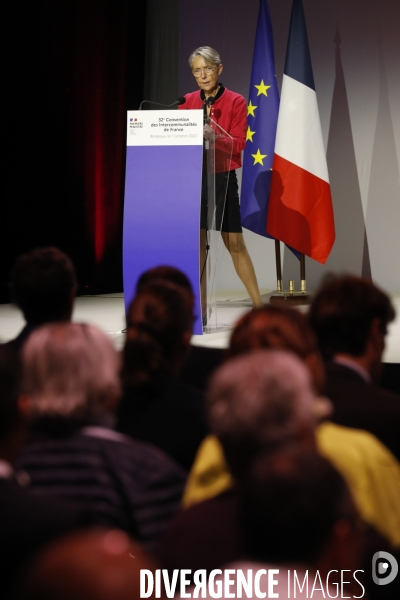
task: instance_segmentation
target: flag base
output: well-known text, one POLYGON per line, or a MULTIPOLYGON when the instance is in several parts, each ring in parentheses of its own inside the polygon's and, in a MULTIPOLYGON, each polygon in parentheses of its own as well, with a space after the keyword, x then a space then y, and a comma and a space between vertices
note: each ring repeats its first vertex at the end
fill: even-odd
POLYGON ((271 294, 269 302, 273 304, 279 304, 288 306, 292 306, 309 305, 312 299, 312 294, 307 292, 280 292, 278 291, 271 294))

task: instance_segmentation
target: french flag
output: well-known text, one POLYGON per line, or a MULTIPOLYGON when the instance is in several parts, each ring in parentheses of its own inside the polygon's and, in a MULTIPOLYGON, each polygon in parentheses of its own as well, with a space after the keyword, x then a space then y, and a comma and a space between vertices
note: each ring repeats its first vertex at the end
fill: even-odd
POLYGON ((334 244, 335 232, 331 193, 311 62, 302 0, 293 0, 289 37, 281 93, 267 221, 267 232, 274 238, 283 242, 295 250, 321 263, 325 263, 334 244))

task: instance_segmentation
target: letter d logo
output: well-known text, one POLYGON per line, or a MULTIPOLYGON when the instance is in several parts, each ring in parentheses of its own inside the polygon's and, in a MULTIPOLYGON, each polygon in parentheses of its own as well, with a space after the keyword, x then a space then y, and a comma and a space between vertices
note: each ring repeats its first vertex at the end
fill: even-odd
POLYGON ((372 561, 372 577, 375 584, 380 585, 386 585, 392 582, 396 577, 398 573, 398 564, 396 560, 390 553, 383 551, 379 551, 374 554, 372 561))

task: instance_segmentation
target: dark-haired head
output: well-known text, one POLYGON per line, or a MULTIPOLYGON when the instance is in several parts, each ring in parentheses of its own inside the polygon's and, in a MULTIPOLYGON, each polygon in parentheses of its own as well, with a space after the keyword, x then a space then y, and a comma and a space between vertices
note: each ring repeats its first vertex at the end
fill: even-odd
POLYGON ((266 349, 287 350, 292 352, 305 362, 311 373, 316 391, 321 391, 325 378, 324 368, 317 344, 317 340, 304 315, 299 310, 273 305, 267 305, 245 314, 237 323, 231 337, 227 357, 229 358, 260 349, 266 349))
POLYGON ((177 285, 166 281, 154 280, 156 281, 141 286, 128 311, 127 336, 124 352, 123 378, 125 385, 132 386, 154 382, 157 376, 163 373, 177 374, 186 357, 192 333, 193 318, 192 299, 188 291, 177 285))
POLYGON ((324 281, 321 287, 315 296, 310 309, 309 316, 310 322, 316 334, 321 351, 326 359, 332 359, 335 354, 343 353, 359 357, 365 352, 373 323, 377 324, 383 337, 388 325, 395 318, 395 312, 388 295, 374 285, 371 281, 352 275, 329 275, 324 281))
POLYGON ((308 449, 297 445, 285 448, 280 452, 260 456, 255 460, 241 489, 241 518, 243 541, 246 553, 253 559, 275 563, 293 563, 314 566, 317 560, 322 557, 333 537, 335 524, 340 520, 346 520, 352 529, 357 518, 357 514, 344 481, 328 460, 308 449))
POLYGON ((19 257, 16 262, 11 275, 10 288, 13 301, 21 309, 28 324, 35 325, 55 321, 69 320, 72 314, 73 302, 77 287, 77 281, 74 267, 68 256, 56 247, 45 247, 33 250, 19 257))
POLYGON ((139 278, 136 287, 136 294, 145 286, 151 283, 158 282, 169 282, 185 289, 189 294, 193 296, 193 288, 189 279, 183 271, 175 267, 167 265, 161 265, 144 271, 139 278))

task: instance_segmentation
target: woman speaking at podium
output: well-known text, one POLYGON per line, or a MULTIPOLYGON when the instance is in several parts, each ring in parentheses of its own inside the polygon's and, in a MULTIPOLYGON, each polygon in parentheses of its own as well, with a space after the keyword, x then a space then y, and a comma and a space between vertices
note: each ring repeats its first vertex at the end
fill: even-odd
MULTIPOLYGON (((221 229, 221 233, 224 243, 232 258, 235 269, 246 289, 254 306, 261 306, 262 302, 253 265, 243 237, 241 222, 237 178, 235 169, 242 167, 241 153, 245 146, 246 140, 247 116, 247 106, 244 97, 225 88, 218 80, 223 68, 218 52, 210 47, 204 46, 193 51, 189 58, 189 64, 200 90, 185 95, 186 102, 178 107, 181 109, 204 109, 205 115, 209 117, 231 136, 233 141, 232 156, 227 170, 218 166, 219 161, 216 157, 216 193, 217 215, 217 229, 221 229), (219 196, 223 196, 226 188, 225 208, 221 225, 221 215, 218 215, 218 206, 219 196)), ((204 183, 203 185, 201 212, 200 251, 201 273, 203 273, 206 257, 207 215, 207 205, 204 195, 204 183)), ((202 285, 202 296, 206 287, 202 285)), ((207 136, 207 124, 204 129, 207 136)), ((203 310, 205 303, 202 297, 203 310)))

